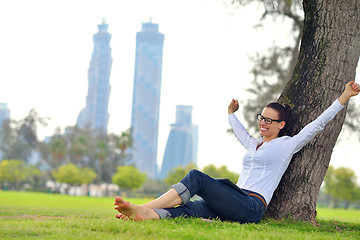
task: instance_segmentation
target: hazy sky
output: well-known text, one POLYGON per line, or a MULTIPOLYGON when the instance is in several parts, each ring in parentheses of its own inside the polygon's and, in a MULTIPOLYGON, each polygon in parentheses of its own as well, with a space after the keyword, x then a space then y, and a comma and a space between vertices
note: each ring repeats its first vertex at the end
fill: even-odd
MULTIPOLYGON (((152 16, 152 21, 159 24, 159 31, 165 35, 164 47, 158 151, 158 163, 162 160, 167 139, 170 129, 169 124, 174 123, 176 106, 182 104, 193 106, 193 122, 199 125, 199 148, 198 163, 200 167, 212 163, 218 166, 226 164, 231 171, 240 172, 242 157, 245 151, 234 137, 225 133, 228 128, 227 107, 232 98, 243 99, 247 97, 244 90, 253 78, 249 73, 251 66, 247 56, 266 50, 273 43, 285 43, 290 40, 286 24, 268 22, 263 29, 257 30, 253 28, 260 17, 261 9, 254 6, 235 10, 222 4, 220 0, 185 0, 181 1, 165 0, 134 0, 130 1, 116 0, 64 0, 60 1, 40 0, 0 1, 0 21, 1 27, 0 50, 0 102, 8 103, 12 119, 21 119, 34 107, 42 117, 51 117, 49 127, 38 130, 41 137, 52 134, 57 126, 64 127, 75 124, 79 112, 84 107, 87 93, 87 73, 93 49, 93 34, 97 33, 97 24, 101 24, 103 18, 109 25, 108 31, 112 36, 111 43, 113 63, 110 82, 111 92, 109 107, 109 132, 119 133, 130 127, 135 54, 136 32, 141 31, 141 24, 148 21, 152 16)), ((360 179, 360 162, 355 155, 355 147, 360 143, 356 141, 342 141, 335 149, 331 163, 336 167, 341 166, 353 167, 360 179)), ((242 120, 241 109, 237 115, 242 120)), ((360 102, 360 96, 355 101, 360 102)))

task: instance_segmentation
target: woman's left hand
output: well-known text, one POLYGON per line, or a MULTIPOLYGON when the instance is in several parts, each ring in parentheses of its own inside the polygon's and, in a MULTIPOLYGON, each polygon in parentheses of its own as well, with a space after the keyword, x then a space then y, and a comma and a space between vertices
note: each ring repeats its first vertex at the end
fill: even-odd
MULTIPOLYGON (((359 94, 360 90, 360 85, 356 83, 354 82, 356 81, 350 81, 347 85, 350 83, 350 86, 348 87, 349 89, 348 88, 349 93, 351 96, 355 96, 359 94)), ((346 88, 345 91, 347 90, 346 88)))
POLYGON ((354 82, 356 81, 350 81, 345 85, 345 89, 341 96, 340 96, 338 100, 343 105, 347 104, 346 103, 350 98, 351 97, 358 95, 360 91, 360 85, 356 83, 354 82))

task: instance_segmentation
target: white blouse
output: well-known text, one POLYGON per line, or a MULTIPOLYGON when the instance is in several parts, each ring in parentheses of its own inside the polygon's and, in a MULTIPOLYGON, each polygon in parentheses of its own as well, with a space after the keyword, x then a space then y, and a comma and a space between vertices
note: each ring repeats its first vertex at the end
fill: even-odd
POLYGON ((246 130, 234 114, 229 114, 229 121, 235 135, 240 142, 247 150, 247 151, 243 158, 243 166, 237 185, 241 188, 256 192, 262 195, 269 205, 270 200, 291 160, 292 156, 313 139, 316 134, 323 129, 328 122, 344 107, 338 100, 335 100, 331 106, 327 109, 316 119, 307 125, 296 135, 292 137, 286 136, 275 138, 269 142, 265 142, 256 150, 257 146, 262 143, 262 137, 258 139, 254 139, 246 130))

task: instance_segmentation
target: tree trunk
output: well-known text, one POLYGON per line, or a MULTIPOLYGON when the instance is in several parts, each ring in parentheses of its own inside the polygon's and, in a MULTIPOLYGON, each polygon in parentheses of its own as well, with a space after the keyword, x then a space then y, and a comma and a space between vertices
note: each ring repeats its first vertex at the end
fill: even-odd
MULTIPOLYGON (((360 49, 360 0, 303 0, 305 17, 304 22, 304 32, 297 64, 292 77, 279 98, 279 102, 290 104, 293 111, 288 127, 287 134, 291 136, 299 132, 303 127, 322 113, 343 91, 345 83, 355 79, 356 66, 359 59, 360 49)), ((310 143, 294 156, 279 185, 273 196, 266 213, 268 217, 278 219, 290 216, 295 219, 314 222, 316 217, 316 210, 317 196, 328 167, 332 151, 342 127, 346 113, 346 109, 338 113, 336 117, 310 143)))

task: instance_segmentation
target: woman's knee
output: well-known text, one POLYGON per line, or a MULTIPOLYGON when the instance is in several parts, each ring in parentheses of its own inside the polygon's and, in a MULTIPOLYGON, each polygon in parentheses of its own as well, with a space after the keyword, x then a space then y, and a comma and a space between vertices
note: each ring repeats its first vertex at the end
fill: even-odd
POLYGON ((188 176, 189 174, 190 179, 195 181, 197 180, 201 182, 201 183, 206 182, 207 182, 211 179, 213 178, 208 175, 198 170, 194 169, 190 171, 189 170, 188 176))
POLYGON ((190 170, 188 174, 190 175, 190 177, 200 178, 208 176, 209 175, 207 175, 204 173, 196 169, 191 169, 193 170, 190 170))

